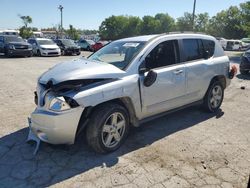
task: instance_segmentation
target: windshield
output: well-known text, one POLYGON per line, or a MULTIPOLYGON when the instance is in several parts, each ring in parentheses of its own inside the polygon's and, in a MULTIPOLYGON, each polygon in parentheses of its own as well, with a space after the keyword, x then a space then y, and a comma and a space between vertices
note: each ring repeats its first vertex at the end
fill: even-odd
POLYGON ((5 36, 5 40, 8 44, 8 42, 24 42, 24 41, 21 37, 11 36, 7 36, 6 38, 5 36))
POLYGON ((61 40, 62 43, 67 46, 75 46, 75 44, 73 40, 67 39, 63 39, 65 40, 61 40))
POLYGON ((140 51, 142 49, 146 42, 138 41, 140 42, 118 41, 117 42, 113 42, 102 48, 98 51, 90 56, 88 59, 98 61, 109 63, 123 70, 123 68, 124 70, 127 66, 131 61, 140 51))
POLYGON ((90 45, 94 45, 96 43, 94 41, 90 40, 86 40, 90 45))
POLYGON ((40 45, 51 45, 56 44, 51 40, 37 40, 37 43, 40 45))

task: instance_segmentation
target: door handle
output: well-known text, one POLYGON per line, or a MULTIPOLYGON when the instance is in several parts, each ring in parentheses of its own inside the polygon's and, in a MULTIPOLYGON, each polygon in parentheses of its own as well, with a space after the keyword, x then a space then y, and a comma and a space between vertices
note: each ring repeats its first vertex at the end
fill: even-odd
POLYGON ((182 71, 184 70, 177 70, 173 72, 174 74, 178 75, 184 72, 182 71))

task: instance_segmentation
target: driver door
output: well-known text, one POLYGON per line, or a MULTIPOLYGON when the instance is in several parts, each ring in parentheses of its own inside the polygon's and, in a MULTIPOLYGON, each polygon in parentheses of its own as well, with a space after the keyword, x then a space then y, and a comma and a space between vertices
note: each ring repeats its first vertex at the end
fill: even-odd
POLYGON ((185 103, 184 97, 186 94, 186 69, 184 64, 180 63, 178 40, 170 40, 170 41, 166 41, 159 44, 146 56, 145 61, 145 67, 147 71, 142 75, 140 77, 140 81, 142 104, 142 110, 145 118, 146 117, 175 108, 181 106, 185 103), (153 70, 157 75, 155 82, 150 86, 145 87, 144 82, 145 78, 147 75, 149 70, 153 70))

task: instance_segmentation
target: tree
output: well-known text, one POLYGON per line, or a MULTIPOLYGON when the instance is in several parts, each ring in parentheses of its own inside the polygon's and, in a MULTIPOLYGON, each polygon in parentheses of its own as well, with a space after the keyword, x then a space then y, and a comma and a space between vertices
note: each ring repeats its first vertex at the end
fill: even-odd
POLYGON ((151 34, 155 34, 160 33, 159 29, 161 24, 160 21, 155 19, 154 17, 150 16, 144 16, 142 19, 141 34, 145 34, 146 35, 151 34))
POLYGON ((32 18, 29 16, 23 16, 19 15, 20 18, 24 24, 24 25, 27 29, 29 23, 30 25, 32 22, 32 18))
POLYGON ((205 34, 208 30, 209 24, 209 15, 206 11, 205 13, 201 13, 199 14, 195 17, 195 21, 194 30, 200 32, 204 32, 205 34))
POLYGON ((80 36, 78 32, 73 26, 74 25, 69 25, 69 29, 67 30, 66 31, 66 32, 71 39, 75 40, 79 40, 80 38, 80 36))
POLYGON ((248 35, 249 38, 250 36, 250 1, 249 1, 245 3, 241 3, 240 6, 241 13, 242 17, 242 28, 245 32, 247 36, 248 35))
POLYGON ((191 13, 186 12, 185 11, 184 16, 177 18, 177 22, 176 24, 177 30, 182 31, 192 31, 193 29, 193 17, 191 13))
POLYGON ((166 13, 167 14, 159 13, 155 15, 155 19, 159 21, 160 23, 159 27, 157 28, 157 32, 162 33, 173 31, 175 30, 175 20, 170 16, 166 13))
POLYGON ((32 23, 32 18, 29 16, 24 16, 18 15, 19 17, 22 21, 24 25, 25 26, 23 26, 19 29, 20 33, 19 33, 22 38, 28 38, 32 36, 33 35, 32 28, 28 27, 29 26, 27 25, 32 23))
POLYGON ((243 29, 242 24, 243 26, 242 14, 240 10, 237 6, 230 6, 229 9, 221 11, 211 18, 209 22, 209 33, 215 36, 222 36, 226 38, 230 38, 239 39, 245 36, 247 34, 246 33, 243 29))
POLYGON ((33 34, 33 33, 31 28, 27 28, 24 26, 19 29, 19 34, 21 37, 26 39, 31 37, 33 34))
POLYGON ((121 38, 138 35, 140 33, 140 29, 141 21, 138 17, 128 16, 114 16, 114 15, 110 17, 105 19, 101 24, 101 25, 99 28, 99 33, 101 37, 101 38, 109 40, 115 40, 121 38))

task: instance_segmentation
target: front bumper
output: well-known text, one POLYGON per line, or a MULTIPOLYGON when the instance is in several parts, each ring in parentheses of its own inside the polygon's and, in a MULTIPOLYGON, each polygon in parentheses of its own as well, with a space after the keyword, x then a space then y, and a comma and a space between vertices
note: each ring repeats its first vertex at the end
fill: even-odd
POLYGON ((67 49, 65 49, 65 54, 68 54, 66 55, 71 54, 69 55, 73 54, 77 54, 80 53, 80 49, 76 48, 75 49, 71 48, 67 49))
POLYGON ((45 110, 41 110, 37 108, 31 115, 30 122, 30 128, 33 134, 35 135, 41 140, 48 143, 55 144, 73 144, 75 140, 76 132, 82 112, 85 109, 80 106, 76 108, 75 108, 62 112, 53 112, 45 110))
POLYGON ((39 50, 41 51, 41 55, 44 56, 60 56, 61 54, 61 53, 60 49, 54 49, 52 50, 39 50))
POLYGON ((10 56, 31 56, 32 54, 32 49, 21 50, 17 49, 9 49, 8 54, 10 56))

